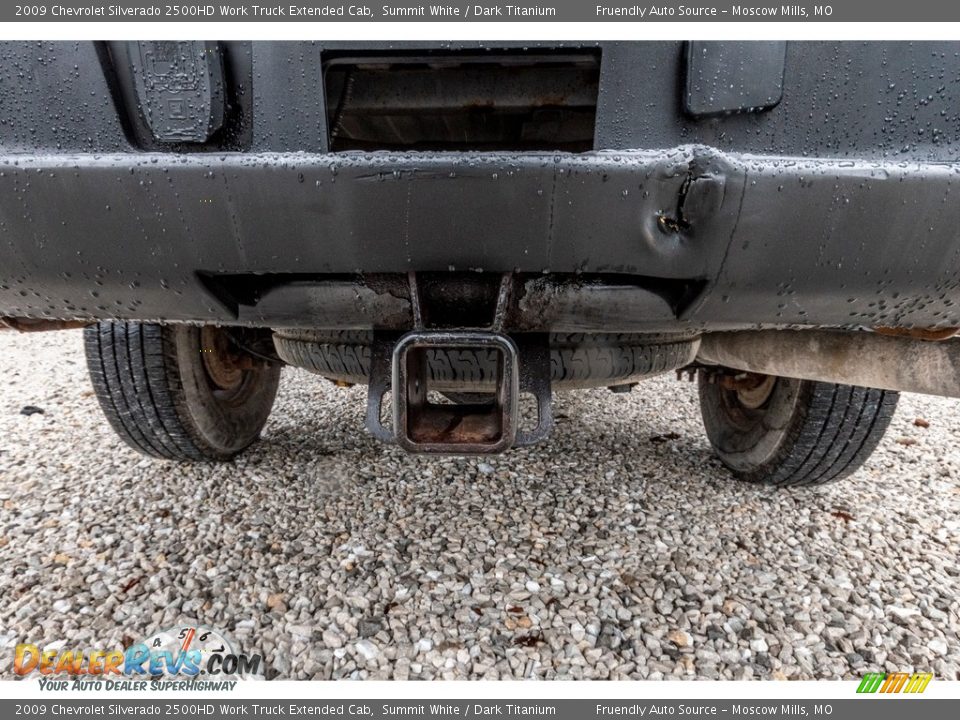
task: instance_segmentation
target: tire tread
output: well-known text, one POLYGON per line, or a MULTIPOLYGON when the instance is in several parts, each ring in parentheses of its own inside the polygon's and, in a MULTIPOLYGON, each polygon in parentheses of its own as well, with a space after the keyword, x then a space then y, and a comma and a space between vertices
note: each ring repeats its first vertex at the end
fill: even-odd
MULTIPOLYGON (((180 374, 177 344, 170 328, 161 325, 131 322, 101 322, 84 329, 84 345, 91 381, 95 394, 108 422, 119 437, 130 446, 142 453, 157 458, 182 461, 203 461, 227 459, 236 453, 216 447, 204 438, 193 421, 180 374)), ((267 382, 278 382, 278 370, 276 376, 267 382)))
MULTIPOLYGON (((897 392, 863 387, 802 380, 791 415, 772 455, 748 468, 728 463, 736 475, 747 481, 783 487, 815 486, 837 481, 851 475, 869 458, 880 442, 892 419, 899 397, 897 392)), ((701 404, 717 402, 719 390, 711 387, 705 378, 701 377, 701 404)), ((712 423, 723 423, 722 414, 704 412, 704 419, 708 424, 708 435, 712 423)), ((726 462, 723 449, 716 446, 720 459, 726 462)))

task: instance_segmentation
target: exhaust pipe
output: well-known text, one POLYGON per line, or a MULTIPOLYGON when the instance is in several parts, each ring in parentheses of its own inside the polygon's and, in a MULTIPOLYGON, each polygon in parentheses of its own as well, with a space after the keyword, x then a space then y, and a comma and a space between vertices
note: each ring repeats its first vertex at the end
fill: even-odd
POLYGON ((778 330, 774 331, 743 331, 706 334, 702 338, 696 362, 706 365, 717 365, 743 371, 802 379, 960 398, 960 339, 937 342, 865 332, 778 330))

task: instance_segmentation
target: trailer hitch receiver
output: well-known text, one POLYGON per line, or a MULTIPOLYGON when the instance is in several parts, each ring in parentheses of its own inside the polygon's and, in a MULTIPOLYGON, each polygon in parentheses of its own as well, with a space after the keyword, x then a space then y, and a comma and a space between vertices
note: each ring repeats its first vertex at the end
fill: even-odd
POLYGON ((496 332, 478 331, 413 331, 398 339, 387 336, 374 337, 366 424, 372 435, 385 442, 394 443, 411 453, 459 455, 501 453, 515 446, 532 445, 546 438, 553 426, 550 380, 549 347, 546 335, 521 335, 515 339, 496 332), (465 368, 471 368, 479 375, 471 379, 491 388, 483 403, 448 403, 430 389, 431 365, 456 360, 461 350, 465 368), (537 425, 525 430, 519 421, 519 397, 522 392, 536 399, 537 425), (380 418, 383 401, 388 391, 392 398, 391 427, 385 427, 380 418), (496 361, 480 367, 473 363, 478 353, 490 353, 496 361))
POLYGON ((393 351, 392 371, 394 432, 398 444, 409 452, 456 454, 498 453, 509 449, 514 443, 517 432, 519 385, 518 349, 507 335, 491 332, 440 332, 411 332, 400 339, 393 351), (495 355, 492 402, 480 404, 450 404, 433 402, 429 395, 429 364, 437 349, 443 349, 446 356, 455 358, 459 349, 495 355))
POLYGON ((388 332, 375 331, 371 351, 366 424, 372 435, 384 442, 395 443, 408 452, 456 455, 501 453, 515 446, 531 445, 546 438, 553 426, 549 336, 545 333, 520 333, 512 337, 502 332, 512 293, 512 277, 508 272, 500 280, 490 324, 473 328, 431 327, 431 321, 446 317, 436 310, 443 300, 429 294, 422 298, 416 273, 409 273, 409 286, 415 329, 400 337, 388 332), (536 398, 537 425, 528 429, 520 428, 520 393, 536 398), (385 427, 382 416, 384 398, 389 391, 392 398, 392 428, 385 427), (459 398, 450 397, 450 377, 458 377, 453 386, 463 385, 467 393, 459 398), (439 387, 431 388, 432 378, 444 378, 439 387), (482 391, 470 398, 478 386, 482 391))

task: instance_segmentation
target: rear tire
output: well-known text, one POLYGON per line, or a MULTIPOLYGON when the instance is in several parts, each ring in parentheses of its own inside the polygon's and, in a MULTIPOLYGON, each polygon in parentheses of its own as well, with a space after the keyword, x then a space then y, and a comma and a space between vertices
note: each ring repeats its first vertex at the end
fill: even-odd
POLYGON ((84 330, 86 357, 95 394, 112 428, 128 445, 149 456, 180 461, 216 461, 229 459, 256 440, 272 408, 279 382, 280 364, 254 360, 234 347, 223 330, 212 327, 169 326, 131 322, 101 322, 84 330))
POLYGON ((731 389, 720 383, 718 376, 701 371, 698 376, 701 412, 708 437, 720 460, 741 480, 784 487, 818 485, 842 479, 857 470, 874 451, 891 421, 899 396, 897 392, 853 386, 769 376, 751 376, 761 383, 755 387, 731 389))

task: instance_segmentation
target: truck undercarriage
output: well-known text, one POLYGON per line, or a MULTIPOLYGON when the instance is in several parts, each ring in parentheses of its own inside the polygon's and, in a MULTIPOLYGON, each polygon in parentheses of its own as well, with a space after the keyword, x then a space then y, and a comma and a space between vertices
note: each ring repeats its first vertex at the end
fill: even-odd
POLYGON ((582 386, 626 390, 646 376, 686 369, 700 377, 708 434, 729 467, 745 477, 795 485, 834 479, 855 468, 880 437, 901 389, 960 397, 960 352, 951 337, 960 325, 960 207, 953 197, 960 167, 960 71, 953 68, 955 44, 741 42, 512 44, 241 43, 5 43, 0 49, 0 317, 20 331, 85 325, 94 386, 115 429, 146 453, 184 459, 226 458, 254 440, 271 406, 281 364, 304 368, 342 384, 369 383, 368 429, 411 452, 494 453, 541 440, 550 432, 552 391, 582 386), (833 447, 809 451, 784 449, 790 433, 833 447), (535 398, 536 420, 529 428, 520 424, 520 397, 535 398), (170 396, 157 409, 138 400, 145 392, 170 396))

